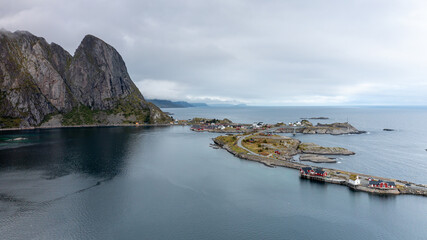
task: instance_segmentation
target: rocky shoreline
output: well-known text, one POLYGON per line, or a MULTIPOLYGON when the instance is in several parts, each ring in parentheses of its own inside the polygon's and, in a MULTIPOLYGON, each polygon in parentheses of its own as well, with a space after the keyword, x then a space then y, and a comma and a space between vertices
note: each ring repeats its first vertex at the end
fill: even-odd
POLYGON ((158 123, 160 124, 101 124, 85 125, 81 125, 61 126, 42 126, 32 127, 12 128, 0 128, 0 131, 17 131, 30 130, 51 129, 63 129, 70 128, 95 128, 100 127, 98 128, 109 127, 132 127, 159 126, 157 127, 173 126, 170 124, 162 124, 158 123))
MULTIPOLYGON (((427 186, 406 181, 400 180, 396 180, 385 178, 377 177, 373 176, 375 178, 387 181, 395 181, 398 185, 398 189, 389 189, 391 190, 369 188, 362 186, 353 186, 347 183, 346 179, 337 180, 337 178, 331 179, 325 178, 313 179, 328 183, 344 185, 354 190, 377 194, 391 194, 389 195, 407 194, 423 196, 427 196, 427 186), (410 185, 411 187, 407 186, 410 185)), ((276 167, 276 166, 289 168, 298 170, 304 167, 310 167, 310 165, 290 161, 289 159, 283 158, 272 158, 250 154, 246 151, 238 152, 232 147, 225 143, 220 141, 217 139, 213 139, 214 143, 221 148, 224 149, 238 158, 261 163, 269 167, 276 167)), ((347 173, 352 174, 367 178, 372 176, 358 173, 349 172, 347 173)), ((333 172, 342 172, 344 171, 336 169, 328 168, 323 169, 333 172)), ((304 177, 307 178, 311 177, 304 177)))
POLYGON ((343 123, 338 123, 322 124, 318 123, 317 125, 313 125, 308 120, 303 120, 300 126, 287 126, 276 129, 273 133, 292 133, 315 134, 329 134, 333 135, 354 134, 359 134, 366 133, 365 131, 361 131, 357 129, 347 122, 343 123))

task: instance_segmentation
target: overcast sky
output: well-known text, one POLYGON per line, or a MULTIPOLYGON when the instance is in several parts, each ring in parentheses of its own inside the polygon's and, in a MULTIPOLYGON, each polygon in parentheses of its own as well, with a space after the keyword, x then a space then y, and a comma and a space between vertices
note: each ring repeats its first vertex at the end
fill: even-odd
POLYGON ((52 42, 58 43, 72 54, 86 34, 93 34, 115 47, 124 58, 130 75, 145 97, 198 102, 212 102, 245 103, 251 105, 427 105, 427 1, 361 0, 348 1, 338 0, 285 1, 251 0, 246 1, 216 0, 203 1, 154 0, 150 1, 132 0, 111 1, 93 0, 0 0, 0 27, 10 31, 27 30, 52 42))

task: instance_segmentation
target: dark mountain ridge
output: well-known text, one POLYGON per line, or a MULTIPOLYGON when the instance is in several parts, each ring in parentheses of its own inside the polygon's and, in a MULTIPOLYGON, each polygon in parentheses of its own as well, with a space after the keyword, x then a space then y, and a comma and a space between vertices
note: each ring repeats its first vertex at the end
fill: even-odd
POLYGON ((109 124, 132 123, 138 122, 153 123, 169 122, 170 118, 157 107, 146 101, 129 76, 125 63, 119 53, 111 46, 95 36, 86 35, 73 56, 60 46, 54 43, 48 44, 44 38, 38 37, 26 31, 18 31, 14 32, 0 31, 0 128, 48 125, 59 125, 109 124))

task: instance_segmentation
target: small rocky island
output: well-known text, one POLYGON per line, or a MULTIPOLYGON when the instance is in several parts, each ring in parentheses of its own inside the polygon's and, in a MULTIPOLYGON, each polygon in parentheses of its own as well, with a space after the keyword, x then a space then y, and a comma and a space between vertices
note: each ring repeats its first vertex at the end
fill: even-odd
POLYGON ((306 119, 321 120, 327 120, 330 118, 326 117, 311 117, 307 118, 300 118, 302 119, 306 119))
POLYGON ((396 131, 394 129, 386 128, 384 128, 383 131, 396 131))
POLYGON ((316 134, 329 134, 333 135, 352 134, 358 134, 365 133, 365 131, 360 131, 347 122, 343 123, 337 123, 323 124, 319 123, 314 126, 310 121, 306 120, 302 120, 301 122, 294 123, 277 129, 273 132, 280 133, 293 133, 316 134))

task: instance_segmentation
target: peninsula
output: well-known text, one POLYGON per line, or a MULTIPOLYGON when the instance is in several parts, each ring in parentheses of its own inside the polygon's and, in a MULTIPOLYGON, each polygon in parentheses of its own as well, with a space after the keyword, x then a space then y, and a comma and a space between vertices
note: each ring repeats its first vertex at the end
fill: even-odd
MULTIPOLYGON (((409 194, 427 196, 427 186, 406 181, 368 175, 361 173, 350 172, 332 168, 316 168, 301 162, 308 161, 319 163, 336 163, 335 159, 328 156, 335 155, 353 155, 355 153, 347 149, 339 147, 325 147, 312 143, 304 143, 296 139, 290 137, 275 135, 274 132, 290 132, 282 130, 291 127, 282 125, 276 126, 268 126, 266 125, 260 128, 251 128, 251 130, 243 133, 231 134, 216 137, 213 140, 216 145, 226 150, 239 158, 259 162, 269 167, 280 166, 299 170, 302 178, 329 183, 345 185, 354 190, 380 194, 409 194), (299 156, 299 162, 295 157, 299 156)), ((335 129, 344 127, 353 133, 362 133, 347 123, 322 124, 312 127, 309 122, 305 122, 300 132, 304 134, 329 134, 333 135, 338 133, 343 134, 342 129, 335 129), (306 131, 303 129, 311 129, 306 131)), ((206 131, 203 129, 192 129, 195 131, 206 131)), ((216 132, 225 130, 215 130, 216 132)))

